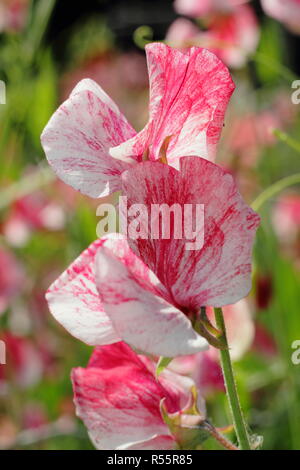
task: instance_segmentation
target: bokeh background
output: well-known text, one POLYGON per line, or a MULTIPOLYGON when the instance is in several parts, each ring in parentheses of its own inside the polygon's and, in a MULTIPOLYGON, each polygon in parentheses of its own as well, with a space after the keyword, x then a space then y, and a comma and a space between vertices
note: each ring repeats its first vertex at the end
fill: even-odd
MULTIPOLYGON (((48 166, 40 144, 40 134, 51 115, 80 79, 87 77, 96 80, 115 101, 136 129, 140 130, 147 121, 148 103, 148 77, 143 47, 149 40, 164 40, 177 47, 196 45, 210 47, 229 65, 237 87, 227 113, 217 161, 233 174, 246 201, 255 205, 262 218, 255 248, 253 290, 245 302, 228 310, 227 319, 234 348, 234 365, 243 408, 252 431, 264 438, 263 449, 300 449, 300 366, 292 362, 292 343, 300 338, 300 194, 298 185, 300 169, 300 104, 292 103, 293 83, 300 74, 300 37, 297 30, 286 21, 278 21, 265 13, 260 1, 251 1, 232 19, 228 13, 214 12, 207 15, 183 14, 168 0, 85 1, 76 3, 65 0, 0 0, 0 78, 6 85, 6 103, 0 105, 0 338, 6 345, 6 365, 0 365, 0 449, 92 449, 83 424, 75 417, 70 379, 70 368, 86 364, 92 349, 73 338, 58 325, 49 313, 44 297, 47 287, 96 237, 96 201, 86 198, 56 179, 48 166)), ((212 354, 199 358, 195 377, 206 402, 208 417, 219 427, 229 426, 230 419, 217 357, 212 354)), ((202 445, 206 449, 217 448, 217 444, 209 440, 202 445)))

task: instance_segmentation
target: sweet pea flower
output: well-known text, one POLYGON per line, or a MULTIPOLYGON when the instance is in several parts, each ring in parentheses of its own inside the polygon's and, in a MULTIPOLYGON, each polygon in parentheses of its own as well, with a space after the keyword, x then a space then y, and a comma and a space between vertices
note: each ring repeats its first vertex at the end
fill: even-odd
POLYGON ((196 18, 216 13, 223 12, 228 12, 233 10, 237 6, 247 2, 249 0, 175 0, 174 5, 175 10, 180 14, 196 18))
POLYGON ((180 48, 184 48, 194 45, 207 48, 217 56, 230 67, 237 68, 244 66, 248 58, 256 49, 259 38, 259 31, 257 19, 253 10, 249 5, 240 5, 233 10, 224 14, 217 14, 213 15, 207 19, 205 32, 199 28, 188 19, 180 18, 176 19, 170 27, 166 36, 166 40, 169 44, 180 48))
POLYGON ((69 97, 54 114, 44 130, 41 139, 48 160, 59 177, 66 183, 83 193, 92 197, 102 197, 121 189, 121 173, 146 159, 159 160, 162 156, 162 148, 169 163, 178 169, 180 157, 184 155, 194 155, 213 160, 223 124, 226 107, 234 88, 233 83, 228 70, 218 58, 207 50, 194 47, 184 52, 173 49, 161 43, 153 43, 146 47, 150 87, 149 121, 142 131, 136 133, 116 105, 96 83, 90 80, 83 80, 75 88, 69 97))
POLYGON ((272 17, 281 22, 290 30, 294 33, 300 34, 300 0, 261 0, 262 6, 266 14, 272 17))
POLYGON ((255 52, 259 39, 259 29, 257 19, 253 9, 248 5, 241 5, 232 12, 227 15, 216 15, 209 23, 207 32, 202 33, 204 43, 204 47, 206 47, 213 52, 230 67, 239 68, 244 66, 249 56, 255 52))
POLYGON ((86 368, 75 368, 72 372, 74 398, 77 414, 84 422, 88 430, 90 438, 97 449, 104 450, 150 450, 177 449, 177 438, 173 435, 164 421, 160 408, 163 401, 168 414, 180 416, 192 403, 192 397, 191 390, 193 383, 191 379, 179 375, 166 369, 156 379, 154 365, 150 359, 136 354, 123 341, 115 344, 96 348, 86 368))
POLYGON ((207 341, 194 330, 193 325, 202 306, 213 306, 218 307, 234 303, 248 294, 251 286, 251 254, 253 239, 260 219, 243 201, 230 175, 217 165, 198 157, 185 157, 180 160, 181 170, 158 162, 144 162, 122 174, 123 192, 127 198, 129 207, 135 204, 142 204, 149 209, 154 204, 166 204, 170 207, 175 203, 182 207, 187 204, 204 204, 205 222, 194 235, 203 234, 203 245, 201 249, 186 250, 186 239, 174 238, 174 225, 171 229, 170 239, 134 239, 124 236, 107 236, 93 243, 50 288, 47 295, 50 310, 56 319, 74 336, 92 345, 110 344, 121 339, 137 349, 153 355, 170 357, 192 354, 207 348, 207 341))

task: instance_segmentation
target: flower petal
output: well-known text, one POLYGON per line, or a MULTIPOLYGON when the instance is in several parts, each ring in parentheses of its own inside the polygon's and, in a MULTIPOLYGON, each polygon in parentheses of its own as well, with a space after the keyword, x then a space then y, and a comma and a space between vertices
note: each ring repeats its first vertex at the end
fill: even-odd
POLYGON ((137 355, 125 344, 121 342, 113 345, 96 348, 94 352, 90 363, 86 369, 80 368, 73 369, 72 377, 77 413, 83 420, 88 429, 90 437, 97 448, 104 450, 138 448, 148 447, 147 441, 157 444, 161 439, 171 447, 174 442, 167 427, 162 418, 160 411, 160 402, 165 396, 164 389, 139 359, 137 355))
POLYGON ((104 310, 95 284, 94 271, 94 264, 95 256, 102 241, 97 240, 75 260, 71 266, 51 285, 46 295, 50 310, 56 320, 68 330, 75 337, 91 345, 95 345, 110 344, 119 340, 110 320, 104 310))
POLYGON ((178 159, 184 155, 196 155, 211 160, 215 158, 216 148, 223 124, 224 116, 227 105, 234 88, 228 69, 215 55, 204 49, 194 47, 185 52, 179 51, 161 43, 152 43, 146 47, 150 84, 150 118, 146 127, 138 134, 128 141, 110 150, 111 155, 125 161, 130 157, 140 158, 148 148, 150 161, 160 158, 160 150, 166 139, 170 138, 166 154, 169 164, 178 167, 178 159))
MULTIPOLYGON (((234 303, 247 295, 251 286, 251 253, 254 236, 260 219, 243 201, 234 183, 233 178, 220 167, 204 159, 196 157, 186 157, 181 160, 181 172, 163 164, 148 161, 122 174, 123 194, 127 197, 129 209, 133 204, 145 204, 150 215, 154 204, 165 204, 170 207, 174 204, 180 204, 183 215, 187 205, 204 204, 204 226, 200 223, 197 233, 197 238, 205 237, 203 247, 187 250, 185 238, 176 239, 174 235, 176 224, 185 221, 181 219, 171 223, 170 239, 152 239, 128 239, 129 246, 157 276, 178 305, 197 311, 202 306, 221 306, 234 303)), ((194 220, 189 220, 182 229, 183 233, 194 220)), ((148 233, 151 238, 151 224, 148 233)))
POLYGON ((119 189, 120 185, 120 174, 130 165, 112 158, 109 154, 109 148, 117 145, 134 136, 135 132, 115 104, 97 84, 91 80, 84 80, 77 85, 68 99, 64 102, 54 114, 43 131, 41 141, 48 160, 57 174, 65 183, 69 184, 75 189, 92 197, 100 197, 105 196, 119 189))
POLYGON ((300 34, 300 4, 299 0, 284 0, 286 1, 278 0, 261 0, 262 7, 265 13, 270 16, 285 24, 292 32, 296 34, 300 34))
POLYGON ((207 342, 195 332, 189 319, 179 310, 165 299, 163 288, 158 285, 154 275, 141 276, 142 268, 146 272, 148 271, 141 261, 127 248, 127 241, 123 241, 124 250, 119 258, 119 243, 111 246, 111 239, 108 247, 105 242, 98 252, 95 266, 97 287, 105 310, 111 319, 118 335, 125 341, 134 347, 144 352, 160 356, 172 357, 179 355, 191 354, 207 348, 207 342), (137 266, 144 266, 138 270, 137 266))

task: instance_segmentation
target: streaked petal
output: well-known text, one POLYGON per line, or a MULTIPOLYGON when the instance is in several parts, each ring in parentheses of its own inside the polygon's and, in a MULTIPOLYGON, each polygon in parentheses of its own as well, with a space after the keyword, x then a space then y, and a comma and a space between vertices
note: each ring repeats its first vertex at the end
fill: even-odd
POLYGON ((130 348, 125 343, 118 343, 113 345, 100 347, 95 350, 90 363, 86 369, 82 368, 73 369, 72 377, 76 408, 78 416, 83 420, 96 447, 103 450, 132 448, 139 449, 144 447, 149 448, 148 439, 154 445, 160 442, 171 446, 173 440, 167 427, 162 418, 160 411, 160 403, 166 394, 163 388, 130 348))
POLYGON ((94 267, 94 262, 97 251, 101 244, 101 240, 97 240, 75 260, 73 264, 51 285, 46 295, 50 310, 56 320, 74 336, 90 345, 110 344, 119 340, 110 320, 104 310, 95 284, 94 267))
POLYGON ((153 204, 166 204, 170 207, 175 203, 181 205, 183 214, 187 204, 204 204, 204 228, 200 223, 197 234, 200 240, 204 230, 204 243, 201 249, 186 250, 186 238, 174 239, 174 222, 171 228, 170 239, 128 239, 129 244, 133 250, 157 276, 179 305, 193 310, 205 305, 220 306, 234 303, 247 295, 251 286, 251 253, 255 232, 259 223, 259 218, 243 201, 234 183, 233 178, 220 167, 204 159, 196 157, 186 157, 181 160, 181 172, 166 165, 150 162, 143 163, 123 174, 123 193, 128 199, 128 207, 137 203, 146 205, 150 214, 153 204))
POLYGON ((166 138, 170 138, 167 150, 168 163, 178 168, 178 159, 184 155, 196 155, 214 161, 218 141, 223 124, 225 111, 231 95, 235 88, 227 68, 215 55, 204 49, 193 47, 185 53, 160 43, 152 43, 146 47, 150 84, 150 118, 146 128, 130 140, 110 150, 112 156, 125 160, 131 157, 140 157, 149 148, 149 160, 159 159, 161 147, 166 138))
POLYGON ((129 165, 112 158, 109 154, 109 148, 117 145, 131 138, 135 132, 115 104, 97 84, 91 80, 84 80, 77 85, 68 99, 64 102, 54 114, 43 131, 41 141, 49 163, 60 178, 75 189, 92 197, 102 197, 120 189, 120 175, 129 165))
MULTIPOLYGON (((118 257, 118 244, 116 253, 104 243, 99 250, 96 259, 96 280, 100 296, 105 310, 111 319, 118 336, 137 349, 154 355, 171 357, 179 355, 191 354, 207 348, 207 342, 195 332, 189 319, 179 310, 165 299, 155 280, 151 285, 148 280, 156 277, 149 275, 143 277, 139 275, 142 269, 137 270, 136 266, 144 264, 129 250, 118 257)), ((124 241, 124 246, 128 242, 124 241)))

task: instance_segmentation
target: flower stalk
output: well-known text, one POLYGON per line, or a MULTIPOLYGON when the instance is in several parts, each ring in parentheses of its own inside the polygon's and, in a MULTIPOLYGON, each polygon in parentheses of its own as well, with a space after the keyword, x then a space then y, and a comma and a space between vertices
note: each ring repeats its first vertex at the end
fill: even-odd
POLYGON ((231 360, 229 352, 225 324, 222 309, 220 308, 216 308, 214 309, 217 328, 223 332, 223 337, 227 347, 224 349, 220 350, 221 364, 226 390, 234 425, 235 430, 239 444, 240 450, 250 450, 251 448, 249 438, 246 427, 240 404, 233 372, 231 360))

